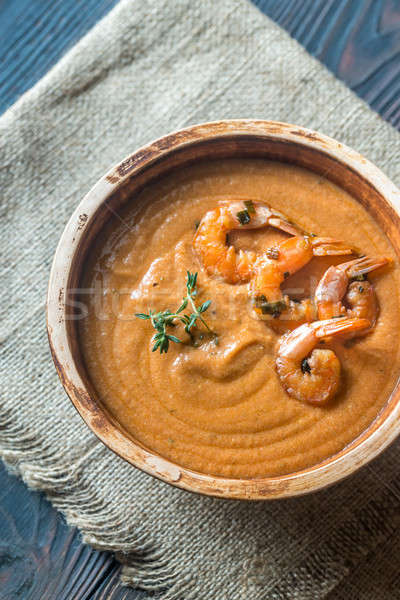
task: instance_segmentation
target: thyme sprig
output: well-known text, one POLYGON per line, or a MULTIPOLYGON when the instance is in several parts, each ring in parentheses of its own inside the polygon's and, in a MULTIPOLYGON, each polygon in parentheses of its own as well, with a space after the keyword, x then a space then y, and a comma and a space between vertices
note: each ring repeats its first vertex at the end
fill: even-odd
POLYGON ((157 332, 153 337, 154 345, 151 352, 159 350, 160 354, 168 352, 170 342, 180 343, 183 341, 167 332, 167 327, 174 327, 177 320, 185 325, 185 331, 191 335, 191 330, 197 326, 197 320, 201 321, 208 331, 215 336, 215 334, 210 328, 204 319, 202 315, 210 306, 212 300, 208 300, 197 307, 195 303, 195 298, 197 294, 197 273, 191 273, 187 270, 186 295, 183 299, 181 305, 174 313, 167 309, 163 311, 155 312, 149 310, 149 314, 143 313, 138 313, 134 316, 144 320, 150 320, 152 325, 157 332), (183 312, 188 306, 189 304, 193 312, 189 314, 183 312))

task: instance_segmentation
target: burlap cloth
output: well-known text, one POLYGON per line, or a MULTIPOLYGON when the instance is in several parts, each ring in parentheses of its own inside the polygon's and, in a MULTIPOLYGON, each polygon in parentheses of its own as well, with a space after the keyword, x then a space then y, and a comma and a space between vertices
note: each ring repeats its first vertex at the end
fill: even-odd
POLYGON ((79 527, 85 540, 97 548, 113 550, 125 564, 124 580, 135 586, 159 591, 164 599, 196 600, 281 599, 399 599, 400 544, 398 529, 400 522, 400 453, 396 442, 383 456, 348 480, 328 490, 307 497, 270 503, 251 503, 203 498, 177 490, 135 470, 108 450, 88 431, 63 392, 50 358, 45 331, 45 292, 53 253, 67 219, 87 190, 108 168, 142 144, 175 129, 201 121, 245 117, 283 120, 315 128, 356 148, 378 164, 395 182, 400 183, 400 135, 384 122, 282 31, 245 0, 143 0, 136 2, 124 0, 41 81, 1 118, 1 188, 2 200, 1 259, 1 343, 2 366, 1 455, 31 488, 44 490, 55 506, 64 512, 69 523, 79 527))

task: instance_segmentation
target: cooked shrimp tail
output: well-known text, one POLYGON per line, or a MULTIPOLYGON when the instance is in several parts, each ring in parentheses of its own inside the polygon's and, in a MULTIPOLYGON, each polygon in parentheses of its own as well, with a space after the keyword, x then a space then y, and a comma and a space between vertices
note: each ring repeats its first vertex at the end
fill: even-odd
MULTIPOLYGON (((366 279, 366 274, 387 265, 390 261, 385 257, 372 257, 364 256, 338 265, 329 267, 318 284, 315 294, 315 303, 317 307, 319 320, 340 316, 344 316, 368 319, 373 329, 379 313, 378 302, 373 285, 366 279)), ((364 330, 363 335, 368 332, 364 330)))
POLYGON ((313 256, 329 256, 357 254, 359 252, 357 248, 342 241, 333 238, 325 237, 311 237, 310 240, 313 251, 313 256))
POLYGON ((348 278, 352 278, 363 275, 378 269, 390 263, 390 259, 386 257, 375 257, 363 256, 338 266, 344 269, 348 278))
POLYGON ((284 216, 277 213, 269 219, 269 225, 281 230, 293 236, 301 234, 303 230, 295 225, 295 224, 291 222, 286 220, 284 216))
POLYGON ((343 319, 330 319, 302 325, 282 337, 278 345, 276 361, 276 368, 278 376, 286 392, 292 397, 304 402, 321 405, 325 404, 337 394, 340 386, 341 364, 335 353, 329 349, 321 349, 315 348, 321 340, 328 338, 336 338, 352 332, 361 331, 371 326, 367 319, 345 318, 343 319))
POLYGON ((317 321, 311 325, 317 338, 322 339, 343 335, 351 331, 354 332, 363 330, 369 327, 369 322, 367 319, 353 318, 334 318, 321 321, 317 321))

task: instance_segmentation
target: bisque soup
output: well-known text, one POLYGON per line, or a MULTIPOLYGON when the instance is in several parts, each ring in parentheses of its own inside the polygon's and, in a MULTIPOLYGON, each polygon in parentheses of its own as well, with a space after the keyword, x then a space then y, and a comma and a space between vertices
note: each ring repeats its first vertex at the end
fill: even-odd
POLYGON ((86 298, 88 315, 80 321, 80 340, 87 371, 100 400, 130 435, 150 450, 182 466, 211 475, 239 478, 254 478, 287 474, 320 463, 348 445, 371 424, 389 397, 400 372, 400 341, 399 272, 393 248, 371 216, 346 192, 321 176, 295 166, 258 159, 228 159, 203 162, 173 172, 136 194, 118 215, 113 216, 101 235, 87 265, 83 285, 92 291, 86 298), (338 267, 351 261, 349 268, 338 267))

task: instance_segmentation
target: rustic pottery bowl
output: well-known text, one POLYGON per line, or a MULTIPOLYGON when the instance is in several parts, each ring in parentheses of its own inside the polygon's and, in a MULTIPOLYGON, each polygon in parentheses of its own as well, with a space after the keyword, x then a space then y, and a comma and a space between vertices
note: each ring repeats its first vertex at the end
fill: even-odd
POLYGON ((328 137, 298 126, 277 122, 237 120, 202 124, 166 136, 138 150, 124 160, 98 181, 81 202, 68 223, 57 248, 51 272, 48 294, 47 313, 49 339, 54 362, 66 392, 83 419, 100 440, 116 453, 136 467, 171 484, 191 491, 214 496, 244 499, 271 499, 289 497, 321 489, 349 475, 376 456, 396 437, 400 430, 400 394, 398 384, 384 408, 369 428, 342 451, 321 463, 310 468, 284 476, 255 479, 231 479, 211 476, 189 470, 160 457, 133 439, 107 411, 98 399, 86 374, 78 343, 77 323, 72 314, 74 291, 78 287, 87 252, 106 221, 137 191, 151 180, 173 169, 203 158, 242 157, 263 157, 296 164, 321 174, 341 186, 360 202, 379 224, 400 257, 400 192, 379 169, 353 150, 328 137))

